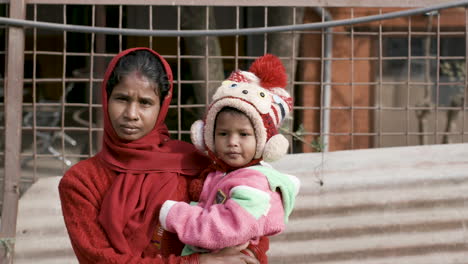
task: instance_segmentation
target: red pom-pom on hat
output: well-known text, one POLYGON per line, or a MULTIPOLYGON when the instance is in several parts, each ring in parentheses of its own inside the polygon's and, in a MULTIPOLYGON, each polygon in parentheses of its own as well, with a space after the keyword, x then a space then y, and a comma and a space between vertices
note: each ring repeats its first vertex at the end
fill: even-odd
POLYGON ((266 89, 278 87, 285 88, 287 84, 287 76, 285 68, 280 59, 274 55, 270 54, 267 54, 254 61, 248 71, 254 73, 261 81, 259 85, 266 89))

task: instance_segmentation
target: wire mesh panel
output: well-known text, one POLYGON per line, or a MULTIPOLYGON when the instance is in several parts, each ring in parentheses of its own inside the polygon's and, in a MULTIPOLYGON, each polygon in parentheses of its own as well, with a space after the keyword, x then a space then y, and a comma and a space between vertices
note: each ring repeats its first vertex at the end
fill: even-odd
MULTIPOLYGON (((57 176, 78 160, 89 157, 98 151, 101 130, 99 89, 106 65, 115 54, 124 49, 137 46, 152 47, 167 59, 174 71, 175 89, 171 110, 167 119, 170 132, 174 138, 189 140, 189 128, 194 121, 203 116, 204 109, 215 89, 230 72, 236 69, 247 69, 255 58, 268 52, 279 53, 288 67, 290 76, 294 76, 294 58, 298 52, 298 42, 294 37, 296 33, 279 33, 272 41, 268 35, 210 37, 204 36, 184 37, 149 37, 94 34, 31 28, 27 30, 25 93, 29 96, 24 100, 25 120, 24 118, 23 163, 24 169, 31 168, 31 180, 41 173, 40 164, 55 163, 57 176), (287 46, 293 49, 284 51, 278 49, 286 45, 283 40, 290 42, 287 46)), ((221 29, 238 29, 257 26, 261 27, 279 23, 270 21, 269 17, 285 11, 265 8, 161 6, 28 5, 28 20, 67 24, 121 28, 132 28, 156 30, 221 29)), ((295 8, 286 8, 289 17, 299 21, 301 17, 295 8)), ((295 23, 294 20, 281 22, 286 25, 295 23)), ((294 80, 290 78, 291 88, 294 80)))
POLYGON ((69 25, 77 25, 115 29, 137 29, 158 31, 211 30, 231 30, 230 34, 218 36, 197 35, 189 36, 133 36, 122 33, 106 34, 32 27, 26 29, 25 77, 22 166, 26 170, 23 181, 31 182, 41 173, 61 175, 71 165, 94 154, 99 150, 102 127, 100 116, 100 84, 107 64, 113 56, 123 49, 139 46, 151 47, 167 58, 174 72, 175 93, 167 121, 172 137, 189 141, 189 127, 196 119, 201 118, 214 90, 229 73, 236 69, 247 69, 255 58, 266 53, 273 53, 281 58, 287 69, 289 77, 288 89, 295 98, 294 114, 281 130, 291 138, 291 152, 328 151, 364 148, 466 142, 465 113, 466 10, 462 7, 443 9, 433 12, 360 23, 352 22, 357 19, 388 14, 403 9, 366 7, 340 7, 314 8, 279 6, 194 6, 30 4, 27 8, 27 20, 69 25), (293 30, 271 33, 239 34, 236 30, 282 26, 322 22, 327 23, 339 20, 350 21, 334 27, 320 27, 310 30, 293 30), (56 170, 41 168, 42 164, 53 166, 56 170))

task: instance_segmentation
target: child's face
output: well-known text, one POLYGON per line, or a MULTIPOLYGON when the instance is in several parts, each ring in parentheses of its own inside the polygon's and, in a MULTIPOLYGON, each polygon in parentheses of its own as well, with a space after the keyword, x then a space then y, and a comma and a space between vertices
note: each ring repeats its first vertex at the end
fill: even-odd
POLYGON ((221 112, 217 117, 215 127, 215 134, 214 138, 215 148, 215 152, 218 157, 232 167, 240 167, 245 165, 251 161, 254 158, 256 149, 256 141, 255 132, 250 120, 246 115, 238 113, 226 112, 221 112))

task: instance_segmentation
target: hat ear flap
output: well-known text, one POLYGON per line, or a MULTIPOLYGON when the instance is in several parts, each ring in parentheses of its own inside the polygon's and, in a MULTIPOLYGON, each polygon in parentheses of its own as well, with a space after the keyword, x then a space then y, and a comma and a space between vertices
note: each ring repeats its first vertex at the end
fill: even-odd
POLYGON ((205 123, 201 120, 197 120, 197 121, 193 123, 190 130, 191 136, 191 140, 194 145, 198 150, 203 152, 206 150, 205 145, 203 134, 204 128, 205 123))
POLYGON ((276 134, 267 141, 265 145, 263 155, 263 159, 268 162, 272 162, 277 160, 284 156, 287 152, 288 151, 289 143, 287 139, 281 134, 276 134))

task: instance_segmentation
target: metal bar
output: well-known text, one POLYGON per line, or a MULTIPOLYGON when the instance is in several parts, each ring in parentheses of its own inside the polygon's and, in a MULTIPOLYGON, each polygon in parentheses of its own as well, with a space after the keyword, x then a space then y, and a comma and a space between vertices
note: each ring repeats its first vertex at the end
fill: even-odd
MULTIPOLYGON (((388 132, 374 133, 356 132, 358 133, 346 132, 334 132, 333 135, 336 136, 353 136, 351 135, 360 136, 365 136, 372 135, 377 136, 375 135, 386 136, 403 136, 407 134, 404 132, 388 132)), ((431 132, 409 132, 408 134, 412 136, 417 135, 432 135, 435 133, 431 132)), ((454 132, 441 132, 438 134, 443 135, 455 135, 459 133, 454 132)), ((316 132, 313 134, 320 135, 318 134, 320 133, 316 132)))
MULTIPOLYGON (((90 56, 89 69, 89 95, 88 118, 89 122, 88 123, 88 140, 89 144, 88 151, 89 156, 92 156, 93 144, 93 136, 91 128, 92 128, 93 124, 93 107, 92 107, 94 95, 93 87, 94 69, 94 64, 95 46, 96 38, 95 34, 91 34, 90 56)), ((92 9, 92 25, 95 25, 96 8, 93 4, 92 9)))
MULTIPOLYGON (((268 36, 267 32, 264 32, 263 37, 264 37, 263 46, 264 50, 263 53, 266 54, 268 50, 267 47, 267 42, 268 36)), ((264 7, 264 27, 267 28, 268 26, 268 7, 264 7)))
MULTIPOLYGON (((357 110, 378 110, 378 109, 394 111, 413 110, 424 110, 431 109, 428 107, 409 107, 408 109, 405 107, 380 107, 382 108, 377 107, 373 107, 369 106, 370 107, 359 106, 355 106, 354 109, 357 110)), ((304 109, 315 110, 320 110, 320 107, 308 106, 296 106, 296 109, 300 110, 304 109)), ((440 110, 458 110, 461 108, 459 107, 452 107, 446 106, 448 107, 439 107, 440 110)), ((344 106, 343 107, 335 106, 334 109, 341 110, 349 110, 352 108, 344 106)), ((196 105, 184 105, 184 107, 193 107, 196 105)), ((51 127, 47 127, 45 128, 49 128, 51 127)))
MULTIPOLYGON (((384 36, 399 36, 403 37, 408 35, 406 31, 392 31, 390 32, 382 32, 383 37, 384 36)), ((441 36, 460 36, 460 37, 464 36, 464 32, 457 32, 445 31, 440 33, 441 36)), ((355 31, 355 35, 358 36, 374 36, 379 35, 377 34, 379 33, 375 32, 355 31)), ((437 33, 417 32, 418 31, 411 33, 415 36, 435 36, 436 34, 437 33)), ((345 35, 348 33, 346 32, 336 32, 333 34, 338 35, 345 35)), ((304 30, 303 33, 314 33, 314 31, 310 32, 311 31, 304 30)), ((359 28, 358 26, 356 30, 360 29, 359 28)))
MULTIPOLYGON (((205 65, 205 74, 204 78, 205 90, 205 104, 208 105, 211 99, 210 96, 211 92, 210 90, 211 88, 208 83, 210 70, 209 61, 210 54, 209 49, 210 41, 209 36, 205 36, 205 59, 204 57, 205 65)), ((210 29, 209 24, 210 26, 210 16, 209 18, 210 11, 210 7, 206 6, 205 9, 205 22, 206 24, 205 29, 208 30, 210 29)))
MULTIPOLYGON (((148 6, 149 19, 148 24, 149 22, 149 29, 152 30, 153 30, 153 6, 149 5, 151 6, 148 6)), ((153 49, 153 36, 149 36, 149 48, 153 49)))
MULTIPOLYGON (((407 92, 406 105, 407 109, 411 108, 410 107, 410 101, 409 103, 410 97, 410 92, 411 72, 411 63, 412 59, 411 52, 412 29, 412 21, 411 17, 409 17, 408 24, 408 30, 407 34, 408 38, 407 45, 408 43, 408 56, 407 69, 408 69, 407 73, 407 77, 406 88, 407 92)), ((409 111, 408 109, 406 112, 406 124, 407 133, 406 140, 406 144, 409 145, 409 111)))
MULTIPOLYGON (((369 107, 361 106, 354 106, 354 110, 380 110, 378 109, 385 110, 400 111, 408 109, 405 107, 375 107, 367 106, 369 107)), ((170 106, 170 109, 185 108, 199 108, 205 106, 204 104, 184 104, 179 106, 173 105, 170 106)), ((46 126, 48 127, 41 126, 37 126, 37 129, 46 130, 60 130, 60 127, 54 127, 46 126)), ((304 106, 296 106, 295 109, 308 109, 319 110, 322 108, 318 107, 304 106)), ((350 110, 353 109, 349 106, 334 106, 333 109, 336 110, 350 110)), ((432 108, 426 107, 409 107, 408 110, 426 110, 432 108)), ((439 107, 440 110, 459 110, 459 107, 452 107, 446 106, 448 107, 439 107)), ((67 130, 70 130, 72 128, 77 128, 82 130, 82 127, 67 127, 67 130)), ((29 127, 22 127, 26 130, 31 129, 30 125, 29 127)), ((96 130, 98 128, 92 128, 96 130)))
MULTIPOLYGON (((379 15, 373 15, 352 19, 335 20, 326 22, 295 25, 255 28, 249 28, 237 30, 230 29, 222 30, 186 30, 182 31, 170 30, 146 30, 122 28, 120 24, 118 28, 95 27, 72 25, 66 25, 54 23, 41 22, 37 22, 21 19, 0 17, 0 24, 6 24, 12 26, 35 27, 45 28, 51 30, 64 30, 74 32, 90 33, 113 34, 120 34, 138 36, 162 36, 166 37, 185 36, 214 36, 243 35, 261 34, 278 32, 296 30, 303 30, 342 26, 379 21, 402 17, 422 14, 443 9, 459 7, 468 5, 468 0, 463 1, 437 5, 409 10, 397 11, 384 14, 380 11, 379 15)), ((119 7, 121 11, 122 6, 119 7)))
MULTIPOLYGON (((13 259, 16 233, 19 194, 19 184, 21 176, 20 158, 21 148, 22 101, 23 97, 24 56, 25 38, 25 33, 23 28, 10 27, 8 30, 7 57, 5 89, 5 162, 4 169, 5 167, 3 202, 0 232, 0 240, 5 241, 0 248, 0 259, 2 263, 12 263, 13 259)), ((14 0, 10 5, 10 16, 19 19, 24 19, 26 16, 26 5, 25 0, 14 0)))
MULTIPOLYGON (((351 72, 350 70, 351 76, 351 105, 350 103, 351 109, 351 126, 350 131, 354 133, 354 109, 355 111, 354 104, 354 94, 355 90, 354 81, 354 73, 355 75, 354 68, 355 67, 354 60, 354 47, 355 49, 354 42, 354 26, 355 25, 351 26, 350 34, 350 38, 351 46, 350 44, 351 50, 351 59, 350 57, 351 63, 351 72)), ((351 139, 351 149, 354 149, 354 137, 352 134, 351 139)), ((351 8, 350 11, 351 19, 354 18, 354 8, 351 8)))
MULTIPOLYGON (((247 0, 239 0, 235 1, 225 0, 152 0, 134 0, 130 3, 126 0, 28 0, 27 4, 56 4, 97 5, 165 5, 172 6, 176 5, 189 6, 258 6, 285 6, 285 2, 280 0, 259 0, 255 1, 247 0)), ((312 6, 325 7, 406 7, 414 7, 432 5, 437 4, 454 2, 451 0, 381 0, 377 1, 373 0, 360 0, 357 4, 356 1, 346 0, 294 0, 286 2, 288 6, 301 6, 308 7, 312 6)), ((8 3, 8 0, 0 0, 0 2, 8 3)))
MULTIPOLYGON (((89 92, 92 97, 90 102, 88 103, 93 104, 93 101, 97 102, 100 107, 101 89, 100 90, 102 79, 98 83, 96 77, 102 77, 100 76, 95 76, 95 73, 99 73, 103 76, 107 66, 104 59, 97 54, 103 54, 106 50, 106 35, 94 35, 94 41, 95 45, 91 46, 96 48, 92 52, 91 58, 91 62, 92 67, 90 70, 90 81, 89 92), (93 89, 95 85, 98 89, 93 89)), ((98 5, 93 12, 94 19, 92 25, 106 27, 107 14, 105 6, 98 5)), ((102 132, 95 133, 95 141, 93 141, 93 136, 91 132, 89 134, 89 150, 90 156, 94 155, 93 148, 99 151, 102 145, 102 132), (97 145, 94 148, 93 145, 97 145)), ((103 119, 101 115, 99 115, 93 118, 93 110, 91 106, 89 111, 91 115, 88 124, 90 128, 96 123, 98 127, 103 125, 103 119)), ((122 11, 119 8, 119 17, 122 11)), ((121 45, 121 42, 118 43, 121 45)))
MULTIPOLYGON (((408 84, 413 85, 430 85, 434 83, 420 81, 422 82, 409 82, 403 81, 405 82, 399 81, 382 81, 381 84, 394 85, 404 85, 408 84)), ((377 81, 373 82, 354 82, 354 85, 358 86, 359 85, 377 85, 380 83, 377 81)), ((465 83, 461 82, 440 82, 441 85, 462 85, 465 83)), ((321 83, 318 81, 313 82, 309 81, 299 81, 295 84, 313 84, 318 85, 321 83)), ((339 86, 351 85, 351 82, 333 82, 334 85, 341 85, 339 86)), ((193 83, 190 81, 185 81, 188 83, 193 83)))
MULTIPOLYGON (((378 57, 379 57, 378 61, 379 65, 378 70, 379 70, 378 79, 377 89, 378 103, 378 107, 377 111, 379 117, 377 118, 378 122, 377 126, 378 128, 377 135, 378 133, 377 147, 381 147, 382 145, 382 115, 383 117, 382 110, 382 89, 383 71, 382 67, 383 47, 382 27, 382 23, 381 21, 379 22, 378 33, 379 33, 378 38, 378 57)), ((379 14, 382 14, 382 9, 379 9, 379 14)))
MULTIPOLYGON (((42 106, 55 107, 59 107, 63 105, 59 102, 51 103, 45 103, 37 102, 35 103, 23 103, 23 106, 31 106, 31 108, 33 107, 42 106)), ((65 103, 64 106, 89 106, 89 104, 85 103, 65 103)), ((96 107, 99 106, 101 105, 92 105, 96 107)))
POLYGON ((465 70, 464 87, 463 92, 462 109, 461 120, 462 118, 461 133, 461 142, 465 142, 464 138, 465 132, 465 128, 466 108, 467 95, 468 83, 468 76, 467 72, 468 68, 468 10, 466 7, 465 9, 465 59, 464 57, 465 63, 465 70))
MULTIPOLYGON (((290 94, 294 96, 295 92, 295 74, 297 70, 296 59, 296 48, 297 50, 296 42, 298 42, 298 40, 296 37, 297 33, 294 31, 292 31, 292 46, 291 61, 290 66, 291 64, 290 80, 289 80, 291 84, 290 87, 291 87, 290 94)), ((296 7, 293 7, 293 16, 292 21, 293 19, 293 25, 296 25, 297 17, 296 19, 297 14, 297 10, 296 7)), ((293 117, 289 127, 288 128, 289 132, 294 132, 295 123, 295 119, 293 117)), ((294 144, 290 143, 289 146, 290 153, 294 153, 294 144)), ((294 110, 294 104, 292 110, 293 112, 294 110)), ((292 140, 289 141, 292 142, 292 140)))
POLYGON ((435 120, 434 137, 433 144, 437 144, 438 140, 437 140, 439 124, 438 112, 439 110, 440 88, 441 87, 440 82, 440 48, 441 50, 440 41, 440 13, 437 13, 437 46, 437 51, 436 72, 437 70, 436 77, 436 93, 435 104, 434 108, 435 120))
MULTIPOLYGON (((60 102, 61 120, 60 119, 61 128, 60 132, 62 136, 60 137, 60 141, 61 151, 59 159, 63 161, 67 161, 65 154, 65 133, 64 129, 65 123, 65 103, 67 92, 65 77, 66 77, 67 50, 67 32, 63 31, 63 35, 62 66, 62 74, 61 78, 62 94, 60 102)), ((63 23, 66 24, 67 22, 66 9, 66 5, 63 5, 62 8, 63 23)), ((61 162, 63 173, 66 169, 65 165, 72 165, 65 162, 61 162)))
MULTIPOLYGON (((323 88, 322 94, 323 98, 323 108, 322 125, 321 127, 323 131, 322 143, 323 147, 323 152, 328 152, 330 143, 330 130, 332 103, 332 91, 331 87, 332 79, 332 69, 333 37, 333 32, 332 28, 323 28, 322 31, 322 60, 323 64, 321 72, 321 80, 323 88)), ((315 11, 321 14, 321 22, 329 22, 334 20, 330 13, 326 10, 322 8, 315 8, 315 11)))
MULTIPOLYGON (((431 61, 428 57, 425 60, 425 69, 424 78, 425 82, 429 83, 428 85, 424 85, 424 95, 420 104, 424 106, 432 106, 432 86, 433 88, 431 73, 431 61)), ((429 108, 428 111, 421 111, 418 113, 419 123, 420 129, 419 127, 420 132, 424 132, 428 130, 428 123, 429 125, 428 119, 433 109, 429 108)), ((424 40, 425 41, 424 46, 424 50, 425 56, 429 57, 431 53, 431 38, 432 34, 427 34, 424 40)), ((430 13, 428 17, 428 23, 427 21, 426 31, 432 33, 433 13, 430 13)), ((428 136, 420 136, 420 144, 424 145, 428 144, 428 136)))
MULTIPOLYGON (((324 29, 321 29, 320 36, 321 34, 320 43, 321 48, 320 53, 320 81, 319 79, 320 87, 320 123, 319 121, 321 143, 323 147, 322 154, 322 159, 324 158, 324 154, 329 151, 330 147, 330 123, 332 115, 331 114, 331 97, 328 93, 330 92, 325 89, 324 80, 325 63, 324 59, 326 54, 325 53, 325 38, 324 29)), ((323 11, 322 13, 318 13, 320 16, 320 21, 322 22, 325 20, 323 11)))
MULTIPOLYGON (((237 70, 239 67, 238 61, 239 59, 239 37, 237 34, 235 37, 235 45, 234 66, 234 70, 237 70)), ((240 18, 240 10, 238 5, 236 8, 236 30, 240 29, 240 22, 239 24, 240 18)))
MULTIPOLYGON (((32 78, 33 82, 33 102, 32 100, 33 108, 33 176, 37 174, 37 166, 36 162, 37 158, 36 156, 37 152, 37 138, 35 126, 36 128, 37 124, 36 125, 37 118, 37 99, 36 101, 37 89, 36 77, 37 71, 37 30, 38 29, 34 28, 33 33, 33 41, 34 39, 33 46, 33 74, 32 78)), ((38 20, 37 19, 37 5, 34 5, 34 21, 38 20)), ((25 82, 24 80, 23 78, 23 82, 25 82)), ((34 178, 33 181, 35 180, 34 178)))
MULTIPOLYGON (((39 131, 61 131, 63 127, 56 126, 52 127, 38 126, 34 128, 35 129, 39 131)), ((63 128, 65 132, 66 131, 88 131, 89 128, 85 127, 65 127, 67 128, 63 128)), ((33 128, 31 127, 24 127, 22 128, 24 131, 33 130, 33 128)), ((102 128, 91 128, 95 131, 97 131, 102 130, 102 128)), ((23 156, 23 153, 22 154, 23 156)))
MULTIPOLYGON (((362 107, 358 106, 354 106, 355 111, 356 110, 387 110, 402 111, 408 109, 405 107, 382 107, 384 106, 378 107, 366 107, 362 106, 362 107)), ((433 108, 429 107, 424 107, 420 106, 418 107, 409 107, 408 110, 429 110, 433 108)), ((350 110, 353 109, 349 106, 334 106, 333 109, 336 110, 350 110)), ((446 106, 448 107, 439 107, 440 110, 459 110, 459 107, 450 107, 446 106)), ((303 107, 297 106, 297 109, 315 109, 319 110, 321 108, 317 107, 303 107)))
MULTIPOLYGON (((404 132, 382 132, 382 135, 387 136, 403 136, 407 134, 404 132)), ((364 133, 366 132, 357 132, 359 133, 354 133, 355 136, 376 136, 379 134, 375 132, 364 133)), ((409 135, 413 136, 418 135, 431 135, 434 133, 432 132, 409 132, 409 135)), ((303 132, 304 135, 309 135, 320 136, 320 132, 303 132)), ((332 134, 336 136, 346 135, 350 135, 353 133, 341 132, 336 132, 332 134)), ((459 133, 451 132, 440 132, 441 135, 456 135, 459 133)), ((190 134, 190 131, 181 131, 182 134, 190 134)), ((177 133, 177 131, 173 130, 169 130, 169 133, 177 133)), ((73 155, 74 157, 78 157, 80 155, 78 154, 70 154, 70 156, 73 155)), ((468 132, 465 132, 464 135, 468 135, 468 132)))
MULTIPOLYGON (((177 135, 179 140, 181 139, 181 135, 180 131, 182 130, 181 125, 182 121, 181 114, 180 108, 181 110, 181 95, 182 91, 181 70, 181 48, 180 46, 181 42, 181 38, 179 35, 177 38, 177 95, 178 93, 177 99, 177 103, 176 107, 177 107, 178 129, 177 135)), ((177 29, 180 30, 181 28, 181 8, 179 5, 177 8, 177 29)), ((173 89, 174 91, 174 86, 173 89)))
MULTIPOLYGON (((120 29, 121 31, 123 24, 123 6, 121 5, 119 5, 119 22, 118 29, 120 29)), ((121 34, 119 34, 119 52, 123 51, 122 44, 123 39, 121 34)))

